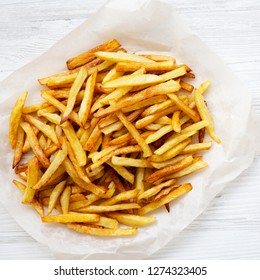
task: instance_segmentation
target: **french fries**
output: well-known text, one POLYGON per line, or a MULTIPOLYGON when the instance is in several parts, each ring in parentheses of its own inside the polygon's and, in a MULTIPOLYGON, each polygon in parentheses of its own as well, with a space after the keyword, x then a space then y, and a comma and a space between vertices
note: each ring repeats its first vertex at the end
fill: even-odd
POLYGON ((24 183, 13 179, 13 183, 23 192, 22 204, 31 204, 39 214, 43 223, 61 223, 69 229, 79 233, 97 236, 131 236, 136 234, 139 227, 148 226, 156 221, 156 213, 152 216, 143 216, 160 208, 169 212, 173 200, 184 195, 192 190, 192 183, 182 183, 186 176, 207 167, 207 163, 203 159, 202 154, 213 147, 212 141, 206 141, 207 134, 217 143, 221 143, 215 131, 212 117, 203 95, 210 85, 210 81, 206 81, 196 88, 184 79, 197 77, 186 64, 176 64, 176 59, 170 56, 155 54, 140 55, 121 49, 121 45, 115 38, 89 50, 84 53, 67 60, 67 70, 38 80, 40 85, 46 87, 39 91, 43 102, 25 107, 28 92, 23 93, 17 100, 10 116, 9 142, 14 151, 13 166, 15 172, 24 183))

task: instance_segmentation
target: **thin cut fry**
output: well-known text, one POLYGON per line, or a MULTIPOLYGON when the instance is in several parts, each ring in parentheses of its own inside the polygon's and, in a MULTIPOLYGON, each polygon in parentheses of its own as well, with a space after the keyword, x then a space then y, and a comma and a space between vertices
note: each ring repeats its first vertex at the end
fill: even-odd
POLYGON ((23 150, 25 135, 24 130, 19 126, 17 134, 17 137, 14 152, 13 163, 12 167, 15 168, 22 158, 23 154, 23 150))
POLYGON ((73 214, 65 214, 59 215, 45 216, 41 217, 43 223, 44 222, 51 223, 55 222, 62 223, 73 223, 71 222, 87 223, 98 222, 99 220, 99 215, 95 214, 82 214, 77 213, 73 214))
POLYGON ((79 112, 78 113, 80 121, 83 127, 84 127, 89 116, 90 111, 92 103, 94 91, 94 87, 96 82, 97 72, 96 70, 92 75, 88 78, 84 94, 84 97, 81 103, 79 112))
POLYGON ((79 93, 80 89, 86 78, 88 74, 88 73, 85 67, 82 67, 79 72, 71 88, 69 93, 68 102, 65 110, 62 116, 61 121, 62 123, 66 121, 69 117, 74 107, 78 93, 79 93))
POLYGON ((54 173, 59 167, 67 156, 67 150, 65 146, 66 145, 63 145, 61 150, 58 151, 53 160, 48 168, 37 183, 32 188, 35 190, 39 189, 47 183, 51 178, 51 177, 54 173))
POLYGON ((27 136, 27 138, 34 153, 44 168, 48 168, 50 164, 50 162, 49 160, 44 153, 34 132, 32 128, 29 123, 23 122, 20 124, 27 136))
POLYGON ((19 97, 16 102, 14 107, 13 108, 10 116, 9 129, 9 140, 12 148, 13 148, 14 150, 17 139, 17 134, 21 119, 24 105, 28 94, 28 92, 26 92, 19 96, 19 97))
POLYGON ((143 215, 155 210, 163 205, 164 205, 192 190, 192 185, 188 183, 180 186, 179 188, 175 189, 169 194, 158 201, 152 202, 144 206, 140 209, 138 210, 138 214, 141 215, 143 215))
POLYGON ((36 157, 34 157, 28 161, 28 170, 27 181, 27 185, 24 194, 23 198, 22 203, 31 203, 34 197, 35 191, 33 188, 34 186, 38 181, 38 171, 39 173, 38 167, 39 169, 38 161, 36 157))
POLYGON ((125 236, 134 235, 137 233, 137 229, 135 228, 119 228, 113 229, 101 228, 97 228, 85 225, 73 223, 69 224, 68 223, 68 227, 73 230, 81 233, 86 234, 97 236, 125 236))

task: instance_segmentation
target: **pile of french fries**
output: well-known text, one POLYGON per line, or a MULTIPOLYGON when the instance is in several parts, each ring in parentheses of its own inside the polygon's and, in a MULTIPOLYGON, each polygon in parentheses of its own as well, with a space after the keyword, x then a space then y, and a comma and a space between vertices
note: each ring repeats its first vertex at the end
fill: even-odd
POLYGON ((161 207, 170 212, 170 202, 192 190, 192 185, 188 183, 180 184, 177 180, 208 166, 202 158, 201 152, 211 149, 212 141, 204 141, 205 132, 216 142, 221 143, 214 131, 214 124, 203 96, 210 84, 208 80, 196 88, 189 82, 196 77, 186 64, 177 65, 175 59, 169 56, 154 54, 136 54, 125 51, 117 40, 113 39, 67 61, 68 71, 40 79, 42 103, 26 106, 27 92, 23 93, 17 100, 11 113, 9 138, 11 146, 14 151, 13 168, 21 180, 12 181, 23 193, 22 203, 32 205, 46 224, 54 222, 66 224, 68 228, 81 233, 99 236, 123 236, 136 234, 138 228, 155 222, 156 218, 147 214, 161 207))

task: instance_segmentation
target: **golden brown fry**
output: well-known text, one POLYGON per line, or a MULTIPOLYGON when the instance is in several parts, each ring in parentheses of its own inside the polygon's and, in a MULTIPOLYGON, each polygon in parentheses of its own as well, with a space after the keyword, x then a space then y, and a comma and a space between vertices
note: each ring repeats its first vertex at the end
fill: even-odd
POLYGON ((87 158, 86 153, 80 143, 79 139, 78 139, 74 129, 70 122, 67 121, 61 125, 65 135, 70 143, 76 158, 80 166, 85 166, 87 161, 87 158))
POLYGON ((126 116, 125 116, 121 111, 117 113, 117 116, 127 129, 129 132, 137 142, 140 147, 141 147, 144 153, 143 155, 144 157, 148 157, 152 155, 152 154, 151 150, 149 146, 142 137, 138 131, 133 124, 129 122, 126 116))
POLYGON ((206 142, 202 143, 199 143, 191 144, 187 146, 182 150, 180 154, 192 154, 200 151, 209 150, 211 148, 212 144, 211 142, 206 142))
POLYGON ((68 227, 71 229, 80 233, 92 235, 97 236, 129 236, 134 235, 137 233, 137 229, 135 228, 117 228, 113 229, 109 228, 98 228, 91 226, 84 225, 80 224, 72 223, 73 224, 68 224, 68 227))
POLYGON ((115 39, 113 39, 101 45, 99 45, 92 49, 78 56, 72 58, 67 61, 67 65, 68 69, 74 69, 83 65, 95 59, 96 56, 94 54, 95 52, 100 51, 113 51, 119 48, 122 45, 115 39))
POLYGON ((79 72, 71 88, 70 89, 67 105, 65 110, 63 114, 61 119, 61 123, 65 122, 69 117, 74 107, 76 100, 78 94, 88 74, 88 73, 85 67, 82 67, 79 72))
POLYGON ((94 93, 94 89, 96 81, 97 74, 97 70, 88 78, 85 90, 83 99, 81 103, 79 113, 78 111, 79 118, 83 127, 85 126, 87 120, 88 120, 91 107, 94 93))
POLYGON ((139 74, 141 75, 136 75, 134 76, 130 75, 126 75, 119 77, 116 79, 107 82, 102 85, 105 88, 114 88, 131 86, 142 85, 149 85, 162 82, 163 81, 159 76, 152 74, 139 74))
POLYGON ((147 159, 135 159, 131 158, 123 157, 112 156, 112 160, 111 162, 115 165, 125 166, 138 167, 148 168, 152 168, 152 166, 147 159))
POLYGON ((27 184, 22 201, 22 203, 31 203, 34 197, 35 191, 33 188, 34 186, 38 181, 39 174, 38 176, 39 168, 38 161, 36 157, 34 157, 28 161, 28 171, 27 180, 27 184))
POLYGON ((160 207, 166 204, 192 190, 192 185, 188 183, 182 185, 176 189, 175 189, 166 196, 161 199, 158 201, 152 202, 146 205, 139 209, 138 208, 138 213, 139 215, 143 215, 155 210, 160 207))
POLYGON ((123 62, 150 62, 154 63, 153 61, 147 58, 135 54, 120 52, 111 52, 97 51, 99 52, 95 52, 95 55, 100 58, 109 61, 118 63, 117 62, 125 61, 123 62))
MULTIPOLYGON (((66 107, 63 103, 59 102, 59 101, 49 94, 45 92, 41 92, 41 96, 47 101, 54 106, 62 113, 64 113, 66 109, 66 107)), ((69 117, 72 120, 80 126, 81 126, 80 119, 79 121, 78 114, 76 112, 72 111, 69 117)))
POLYGON ((175 172, 179 171, 192 164, 193 162, 193 157, 191 156, 189 156, 185 158, 174 164, 163 168, 157 171, 156 171, 148 177, 144 179, 144 181, 149 183, 153 183, 161 178, 171 174, 175 172))
POLYGON ((66 157, 62 163, 62 164, 66 171, 74 182, 81 187, 86 190, 92 192, 98 196, 100 196, 105 193, 105 192, 104 188, 97 186, 96 185, 92 183, 88 183, 81 179, 78 175, 73 165, 70 160, 66 157))
POLYGON ((74 213, 72 214, 62 214, 58 215, 46 216, 41 217, 42 222, 53 223, 53 222, 64 223, 71 223, 75 222, 84 223, 89 223, 98 222, 100 218, 100 216, 96 214, 86 214, 78 213, 74 213))
POLYGON ((111 229, 115 229, 119 228, 119 224, 117 220, 112 218, 109 218, 104 216, 100 216, 100 218, 98 222, 91 223, 94 225, 103 226, 101 227, 111 229))
POLYGON ((64 189, 66 185, 66 180, 65 180, 63 181, 62 181, 54 187, 51 193, 48 207, 48 212, 47 214, 49 215, 55 207, 56 204, 59 199, 60 196, 64 189))
POLYGON ((135 95, 127 98, 124 98, 123 100, 116 103, 101 111, 96 112, 94 115, 96 117, 104 117, 125 107, 130 106, 145 99, 158 95, 160 95, 178 91, 180 88, 180 84, 172 80, 170 80, 170 81, 153 86, 150 87, 139 92, 135 95))
POLYGON ((24 115, 24 119, 32 125, 34 126, 50 139, 59 147, 60 147, 60 144, 56 133, 53 127, 49 125, 48 125, 41 121, 35 118, 30 115, 24 115))
POLYGON ((44 173, 38 182, 32 188, 35 190, 39 189, 45 185, 51 178, 52 176, 55 172, 60 166, 66 157, 67 155, 67 149, 65 145, 62 145, 62 149, 58 151, 54 157, 54 158, 47 170, 44 173))
POLYGON ((82 208, 80 208, 79 212, 90 213, 101 213, 115 211, 133 209, 138 209, 141 207, 136 203, 121 203, 123 204, 110 205, 106 206, 98 205, 93 205, 82 208))
POLYGON ((180 133, 181 131, 180 115, 181 111, 176 111, 173 113, 172 120, 172 127, 175 132, 180 133))
POLYGON ((16 144, 18 130, 22 116, 23 109, 28 93, 29 92, 26 92, 21 95, 18 98, 13 108, 10 116, 9 129, 9 140, 12 148, 14 149, 16 144))
POLYGON ((27 136, 27 138, 34 153, 37 158, 44 168, 48 168, 50 164, 50 163, 49 159, 48 159, 40 146, 40 145, 36 136, 32 128, 29 123, 23 122, 20 124, 27 136))
POLYGON ((12 167, 15 168, 22 158, 23 154, 23 150, 25 135, 24 130, 19 126, 17 133, 17 137, 14 152, 13 163, 12 167))
POLYGON ((196 105, 197 108, 202 119, 207 121, 208 123, 208 125, 206 127, 207 131, 213 140, 217 143, 221 143, 220 139, 219 139, 215 133, 213 120, 205 103, 202 94, 197 90, 195 90, 194 98, 196 105))
POLYGON ((145 62, 137 61, 121 62, 117 63, 116 68, 116 70, 120 72, 120 71, 127 72, 132 72, 144 67, 147 72, 160 71, 169 71, 174 69, 175 65, 175 62, 172 58, 171 60, 158 62, 145 62))
POLYGON ((99 205, 103 206, 114 205, 118 203, 119 202, 123 201, 127 201, 127 200, 135 198, 138 194, 139 191, 136 189, 132 190, 126 191, 119 193, 120 194, 114 196, 111 198, 106 200, 99 204, 99 205))
POLYGON ((155 217, 147 216, 141 216, 137 215, 120 213, 115 212, 113 213, 108 213, 107 215, 115 219, 120 223, 131 227, 135 227, 146 226, 156 221, 156 219, 155 217))
POLYGON ((69 203, 71 192, 71 187, 67 186, 66 186, 62 193, 60 197, 60 203, 63 215, 64 214, 68 214, 69 212, 69 203))
POLYGON ((174 94, 168 94, 169 98, 171 98, 179 109, 185 113, 187 115, 195 121, 193 122, 198 122, 200 119, 200 117, 197 112, 190 108, 180 99, 179 99, 177 95, 173 93, 174 94))
POLYGON ((177 135, 176 140, 177 138, 178 137, 178 141, 180 141, 180 139, 185 139, 179 143, 170 147, 169 150, 168 150, 162 154, 159 155, 155 154, 150 157, 149 160, 153 162, 164 162, 174 158, 175 157, 180 154, 183 149, 191 142, 191 138, 187 135, 186 134, 181 138, 180 138, 177 135))

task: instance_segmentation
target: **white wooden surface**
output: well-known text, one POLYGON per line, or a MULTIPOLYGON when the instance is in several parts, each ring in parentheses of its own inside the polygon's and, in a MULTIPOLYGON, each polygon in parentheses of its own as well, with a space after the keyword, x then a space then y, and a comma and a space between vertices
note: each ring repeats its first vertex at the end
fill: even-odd
MULTIPOLYGON (((151 257, 151 259, 260 259, 260 161, 259 156, 251 166, 233 182, 212 202, 211 206, 174 240, 151 257)), ((226 62, 247 85, 253 97, 253 105, 259 117, 260 113, 260 16, 260 0, 234 0, 230 1, 222 0, 210 0, 206 1, 196 0, 179 1, 175 0, 167 0, 172 3, 188 24, 202 39, 210 47, 226 62)), ((55 0, 0 0, 0 81, 17 69, 35 58, 70 31, 86 19, 107 1, 103 0, 65 0, 61 1, 55 0)), ((51 259, 55 258, 47 247, 38 243, 19 227, 13 219, 0 204, 0 259, 51 259)))

